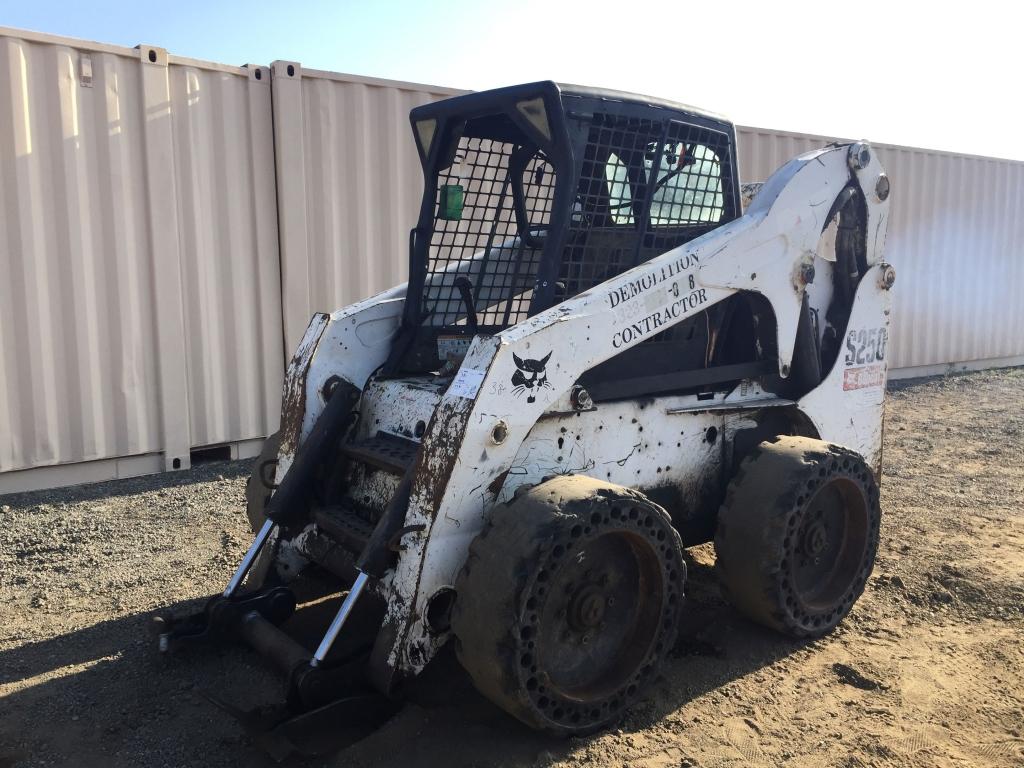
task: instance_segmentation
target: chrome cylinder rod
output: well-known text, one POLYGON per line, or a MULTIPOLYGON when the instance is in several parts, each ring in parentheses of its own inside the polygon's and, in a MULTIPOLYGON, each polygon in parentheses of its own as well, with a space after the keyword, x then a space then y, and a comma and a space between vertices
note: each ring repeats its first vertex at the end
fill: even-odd
POLYGON ((230 598, 241 584, 273 529, 275 524, 272 520, 267 519, 259 531, 243 558, 241 563, 223 593, 224 598, 230 598))
POLYGON ((368 581, 367 574, 360 572, 333 620, 310 662, 310 666, 316 667, 323 661, 336 639, 368 581))

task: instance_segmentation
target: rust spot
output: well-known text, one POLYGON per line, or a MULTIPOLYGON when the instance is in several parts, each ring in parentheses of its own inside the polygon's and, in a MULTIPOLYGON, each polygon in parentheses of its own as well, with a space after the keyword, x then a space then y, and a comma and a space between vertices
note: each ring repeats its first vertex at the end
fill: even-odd
POLYGON ((468 399, 458 398, 455 404, 442 402, 428 428, 420 454, 421 459, 429 457, 418 465, 415 471, 414 492, 429 500, 429 508, 422 511, 432 518, 436 517, 444 496, 449 478, 457 460, 467 426, 468 416, 474 402, 468 399))
MULTIPOLYGON (((286 386, 283 397, 280 424, 280 433, 281 437, 280 448, 281 452, 287 455, 294 455, 298 446, 298 442, 305 410, 305 387, 286 386)), ((305 376, 301 377, 303 385, 305 381, 305 376)), ((288 382, 289 386, 296 382, 288 382)))
POLYGON ((280 452, 285 455, 294 455, 297 450, 306 408, 306 384, 310 361, 329 320, 329 315, 322 313, 313 316, 300 344, 288 365, 283 391, 280 426, 280 452))

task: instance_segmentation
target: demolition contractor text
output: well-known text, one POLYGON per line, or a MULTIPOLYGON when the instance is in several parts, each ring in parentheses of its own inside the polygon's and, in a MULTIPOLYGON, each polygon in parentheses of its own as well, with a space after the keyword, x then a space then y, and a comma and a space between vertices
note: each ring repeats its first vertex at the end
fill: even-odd
POLYGON ((654 312, 618 331, 613 335, 612 342, 614 348, 619 348, 624 345, 643 338, 649 334, 655 332, 679 319, 685 314, 707 302, 706 289, 700 288, 679 297, 669 305, 654 312))
MULTIPOLYGON (((614 309, 621 303, 635 298, 664 282, 679 275, 691 267, 699 265, 699 257, 694 254, 683 254, 668 264, 664 265, 658 270, 649 272, 611 291, 607 296, 610 308, 614 309)), ((690 287, 694 288, 694 280, 693 275, 689 276, 690 287)))

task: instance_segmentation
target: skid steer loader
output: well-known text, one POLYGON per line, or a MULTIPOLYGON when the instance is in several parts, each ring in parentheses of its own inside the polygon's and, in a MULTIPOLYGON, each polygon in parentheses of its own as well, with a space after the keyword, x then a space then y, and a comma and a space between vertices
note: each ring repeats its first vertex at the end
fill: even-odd
POLYGON ((226 589, 196 615, 156 621, 162 650, 195 642, 242 642, 268 656, 288 679, 284 706, 242 717, 289 747, 307 748, 304 726, 358 731, 391 714, 404 682, 421 672, 447 641, 481 693, 520 720, 552 734, 586 734, 614 722, 645 691, 673 644, 686 593, 683 548, 714 540, 722 588, 735 607, 754 620, 795 637, 819 637, 840 623, 864 588, 878 548, 882 415, 893 268, 882 260, 890 183, 867 143, 831 145, 792 159, 766 181, 742 211, 735 128, 723 118, 656 98, 542 82, 455 97, 412 109, 411 125, 426 181, 422 203, 409 243, 409 282, 365 301, 313 318, 286 371, 280 431, 268 443, 249 483, 248 503, 255 539, 226 589), (285 631, 296 604, 296 580, 311 574, 330 586, 336 600, 318 646, 308 648, 285 631))

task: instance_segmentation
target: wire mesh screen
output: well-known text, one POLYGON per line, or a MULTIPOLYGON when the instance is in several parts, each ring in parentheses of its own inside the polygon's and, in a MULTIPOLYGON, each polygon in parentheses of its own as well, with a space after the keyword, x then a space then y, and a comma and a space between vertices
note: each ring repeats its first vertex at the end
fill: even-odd
POLYGON ((437 327, 463 326, 469 322, 469 307, 465 297, 468 290, 479 327, 506 327, 528 317, 546 230, 550 220, 555 183, 554 169, 545 157, 529 147, 483 138, 462 136, 453 163, 439 175, 424 295, 427 325, 437 327))
POLYGON ((678 122, 613 116, 595 114, 588 131, 575 206, 559 275, 565 297, 574 295, 700 235, 721 223, 727 214, 727 196, 731 181, 729 137, 725 134, 678 122))
POLYGON ((563 253, 559 277, 560 293, 571 297, 632 267, 637 245, 637 223, 642 216, 644 197, 650 170, 643 160, 649 146, 659 141, 663 130, 662 122, 636 118, 618 118, 598 113, 593 117, 584 150, 576 200, 563 253))
POLYGON ((673 121, 668 126, 666 139, 657 159, 658 169, 651 197, 648 224, 640 254, 640 261, 644 261, 692 239, 719 225, 727 215, 726 196, 732 185, 729 138, 725 134, 673 121))
MULTIPOLYGON (((696 238, 719 225, 727 214, 726 195, 731 188, 730 147, 728 138, 725 134, 673 121, 668 126, 665 142, 658 156, 658 167, 648 215, 648 224, 638 256, 638 264, 696 238)), ((706 317, 691 323, 678 324, 648 339, 646 345, 679 355, 679 344, 688 344, 707 349, 698 357, 706 363, 710 351, 710 336, 706 317)), ((696 355, 697 349, 687 351, 696 355)))

